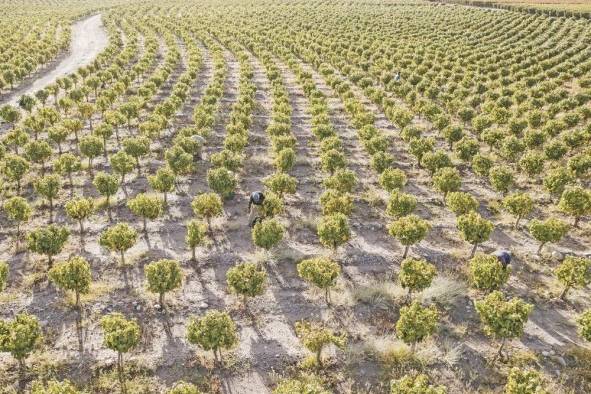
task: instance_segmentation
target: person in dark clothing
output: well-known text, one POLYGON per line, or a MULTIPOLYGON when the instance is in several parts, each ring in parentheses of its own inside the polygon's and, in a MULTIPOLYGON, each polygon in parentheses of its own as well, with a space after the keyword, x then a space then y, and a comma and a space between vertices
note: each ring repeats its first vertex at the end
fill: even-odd
POLYGON ((511 262, 512 256, 510 251, 506 250, 498 250, 494 252, 494 254, 505 269, 508 267, 511 262))
POLYGON ((248 206, 249 220, 249 227, 253 227, 256 222, 262 220, 262 215, 260 209, 264 201, 265 197, 263 192, 259 191, 251 192, 248 206))

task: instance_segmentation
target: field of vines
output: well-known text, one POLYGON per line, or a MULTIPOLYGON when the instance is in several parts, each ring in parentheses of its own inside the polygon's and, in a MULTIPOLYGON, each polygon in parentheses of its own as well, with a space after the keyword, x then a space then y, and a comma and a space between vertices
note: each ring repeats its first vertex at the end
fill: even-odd
POLYGON ((186 0, 176 1, 0 0, 0 393, 326 394, 330 393, 437 394, 448 393, 563 394, 591 392, 591 21, 585 18, 419 0, 186 0), (266 195, 253 225, 248 199, 256 190, 266 195), (510 254, 510 263, 497 255, 510 254))
POLYGON ((555 16, 576 16, 591 19, 591 2, 587 0, 428 0, 436 2, 447 2, 473 6, 493 8, 500 8, 523 11, 531 13, 537 13, 555 16))

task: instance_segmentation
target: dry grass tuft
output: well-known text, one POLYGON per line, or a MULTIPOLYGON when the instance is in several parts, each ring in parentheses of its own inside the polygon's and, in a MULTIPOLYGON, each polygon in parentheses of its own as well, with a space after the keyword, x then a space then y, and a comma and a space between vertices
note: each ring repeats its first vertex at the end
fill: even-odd
POLYGON ((263 266, 266 264, 274 264, 275 260, 273 254, 269 251, 263 249, 257 248, 254 252, 245 256, 244 260, 248 262, 254 263, 258 265, 263 266))
POLYGON ((364 201, 370 206, 374 208, 384 207, 387 204, 383 198, 375 187, 369 187, 366 191, 362 193, 361 197, 362 201, 364 201))
POLYGON ((351 293, 354 301, 364 303, 379 309, 388 310, 405 298, 407 293, 402 287, 390 281, 382 281, 368 284, 369 285, 359 285, 354 288, 351 293))
POLYGON ((511 352, 507 361, 508 365, 522 368, 526 366, 532 367, 538 365, 539 358, 537 354, 531 350, 527 349, 518 349, 512 352, 511 352))
MULTIPOLYGON (((128 393, 151 393, 160 392, 163 388, 153 376, 153 371, 142 365, 138 361, 132 360, 124 364, 125 385, 128 393)), ((114 364, 98 370, 90 385, 92 393, 121 393, 121 390, 116 367, 114 364)))
POLYGON ((30 366, 31 372, 39 379, 48 379, 57 376, 67 370, 68 366, 66 360, 58 358, 54 352, 40 352, 36 353, 33 353, 31 357, 27 362, 30 366))
POLYGON ((574 345, 565 350, 564 356, 568 364, 567 368, 563 368, 560 378, 560 382, 567 391, 565 392, 587 393, 591 392, 591 370, 588 365, 591 365, 591 349, 574 345))
POLYGON ((290 225, 290 226, 296 230, 301 229, 307 229, 315 233, 317 232, 317 226, 319 219, 318 217, 314 217, 306 216, 307 217, 296 218, 294 219, 290 225))
POLYGON ((10 303, 15 301, 19 298, 19 294, 17 292, 11 291, 6 291, 6 290, 0 293, 0 304, 10 303))
POLYGON ((464 352, 462 344, 454 344, 450 341, 444 341, 441 346, 443 353, 442 358, 441 356, 440 361, 450 368, 453 368, 460 364, 462 357, 464 352))
POLYGON ((421 371, 426 367, 422 359, 415 354, 412 353, 409 346, 400 341, 391 341, 393 342, 383 344, 379 353, 379 359, 382 363, 382 367, 386 376, 385 380, 389 380, 393 378, 397 378, 412 371, 421 371))
POLYGON ((29 290, 41 283, 47 280, 47 276, 45 272, 37 271, 33 271, 29 273, 22 276, 22 286, 23 290, 29 290))
POLYGON ((419 296, 421 301, 428 303, 432 302, 440 305, 446 308, 456 304, 459 298, 464 297, 467 293, 468 289, 466 284, 446 275, 439 275, 434 280, 430 287, 424 290, 419 296))

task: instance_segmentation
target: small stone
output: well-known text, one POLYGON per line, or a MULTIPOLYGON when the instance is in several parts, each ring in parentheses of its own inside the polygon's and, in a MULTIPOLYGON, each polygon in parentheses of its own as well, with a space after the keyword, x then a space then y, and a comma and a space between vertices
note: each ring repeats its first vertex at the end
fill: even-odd
POLYGON ((567 364, 564 358, 560 356, 556 356, 552 358, 552 359, 558 363, 563 367, 566 367, 567 365, 567 364))
POLYGON ((200 303, 199 308, 208 308, 209 305, 205 302, 201 302, 203 303, 200 303))
POLYGON ((553 260, 562 261, 564 258, 564 254, 560 252, 556 251, 553 251, 551 255, 553 260))
POLYGON ((542 351, 542 355, 545 357, 547 357, 551 354, 547 351, 542 351))
POLYGON ((139 305, 138 305, 135 307, 136 311, 140 311, 141 310, 141 306, 139 305))
POLYGON ((159 304, 155 304, 154 307, 155 309, 160 310, 161 309, 161 305, 159 304))

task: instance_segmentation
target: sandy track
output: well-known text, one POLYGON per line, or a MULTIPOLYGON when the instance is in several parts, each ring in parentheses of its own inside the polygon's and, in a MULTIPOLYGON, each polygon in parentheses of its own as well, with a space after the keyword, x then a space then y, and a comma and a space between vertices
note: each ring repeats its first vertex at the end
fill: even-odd
POLYGON ((101 14, 95 14, 77 22, 72 27, 72 37, 70 49, 63 60, 49 69, 44 70, 36 75, 40 76, 36 79, 27 80, 13 92, 1 100, 1 104, 9 103, 16 104, 19 98, 25 94, 32 94, 54 82, 57 79, 75 71, 80 67, 88 64, 108 45, 108 37, 101 18, 101 14))

